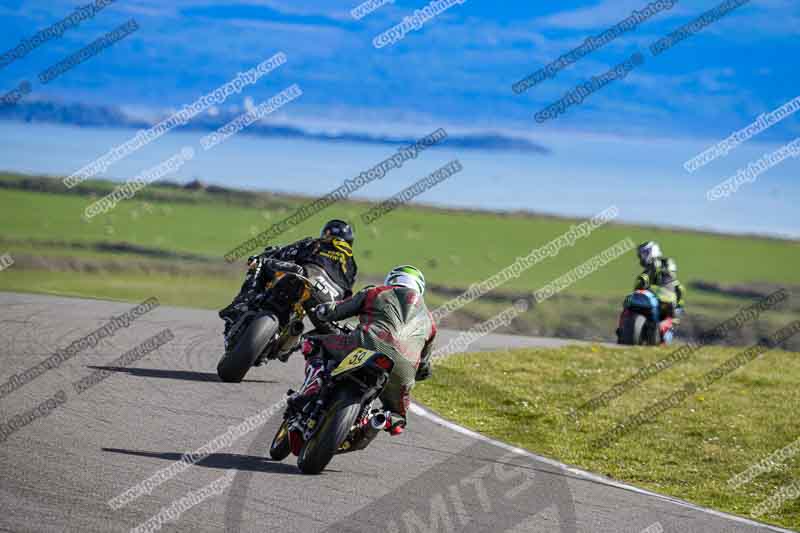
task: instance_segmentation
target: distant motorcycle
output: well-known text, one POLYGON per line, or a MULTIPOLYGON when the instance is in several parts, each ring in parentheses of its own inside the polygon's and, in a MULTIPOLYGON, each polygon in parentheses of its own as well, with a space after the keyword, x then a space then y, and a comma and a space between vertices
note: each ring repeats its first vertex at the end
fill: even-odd
POLYGON ((623 303, 623 311, 617 332, 618 344, 627 345, 650 345, 671 344, 673 337, 672 312, 659 299, 653 291, 645 289, 640 289, 627 296, 623 303))
POLYGON ((310 307, 317 303, 332 301, 338 296, 338 291, 320 274, 312 278, 291 271, 261 272, 268 269, 264 258, 257 258, 251 275, 252 283, 259 286, 251 288, 248 300, 241 305, 243 310, 225 332, 225 352, 217 366, 217 374, 223 382, 240 382, 252 366, 258 366, 274 359, 286 362, 299 343, 299 339, 304 330, 307 301, 310 307))
MULTIPOLYGON (((361 450, 367 447, 381 431, 390 429, 393 425, 391 412, 371 408, 372 403, 378 398, 388 381, 394 366, 394 361, 385 354, 359 347, 350 352, 339 364, 327 358, 323 350, 324 368, 321 373, 322 383, 318 393, 309 398, 304 398, 301 406, 290 403, 285 410, 284 419, 275 436, 270 447, 270 456, 275 460, 283 460, 290 454, 297 456, 297 466, 304 474, 318 474, 328 465, 334 455, 361 450)), ((345 333, 350 332, 349 328, 333 325, 345 333)))

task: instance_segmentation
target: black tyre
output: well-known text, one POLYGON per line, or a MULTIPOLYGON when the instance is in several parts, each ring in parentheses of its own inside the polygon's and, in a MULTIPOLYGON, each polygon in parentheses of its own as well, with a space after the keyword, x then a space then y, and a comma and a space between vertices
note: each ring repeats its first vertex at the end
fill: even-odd
POLYGON ((622 328, 622 344, 631 345, 640 345, 643 339, 642 334, 647 321, 646 316, 639 314, 634 314, 629 316, 624 320, 622 328))
POLYGON ((333 402, 320 428, 310 440, 304 444, 298 457, 298 468, 305 474, 319 474, 328 464, 346 438, 356 420, 361 408, 360 402, 361 398, 353 391, 345 389, 337 392, 333 402))
POLYGON ((281 461, 287 457, 291 452, 288 429, 286 421, 284 420, 273 439, 269 452, 272 459, 277 461, 281 461))
POLYGON ((649 323, 645 329, 643 333, 644 338, 643 341, 650 345, 655 346, 660 345, 661 341, 661 337, 659 329, 659 325, 656 323, 649 323))
POLYGON ((235 347, 224 355, 217 366, 217 372, 220 379, 225 382, 240 383, 248 371, 274 335, 280 325, 277 320, 272 314, 266 314, 255 318, 241 335, 235 347))

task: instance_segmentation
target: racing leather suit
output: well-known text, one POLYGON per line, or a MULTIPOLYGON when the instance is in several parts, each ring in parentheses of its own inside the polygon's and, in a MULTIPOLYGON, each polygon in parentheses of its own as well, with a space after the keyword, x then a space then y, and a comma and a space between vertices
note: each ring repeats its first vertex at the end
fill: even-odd
POLYGON ((380 352, 392 358, 395 364, 388 383, 380 397, 386 409, 405 417, 410 401, 410 392, 417 380, 426 379, 430 374, 430 358, 432 346, 436 333, 436 327, 431 314, 427 308, 421 295, 417 291, 401 286, 380 286, 366 288, 348 299, 338 302, 330 313, 325 316, 324 320, 340 320, 355 316, 359 317, 359 326, 349 334, 318 335, 314 337, 332 359, 340 361, 356 348, 361 347, 380 352))
POLYGON ((675 275, 676 267, 674 260, 670 258, 661 258, 656 260, 643 271, 637 278, 635 283, 634 290, 645 289, 651 289, 659 299, 663 303, 674 308, 682 308, 684 305, 684 298, 685 292, 683 287, 675 275))

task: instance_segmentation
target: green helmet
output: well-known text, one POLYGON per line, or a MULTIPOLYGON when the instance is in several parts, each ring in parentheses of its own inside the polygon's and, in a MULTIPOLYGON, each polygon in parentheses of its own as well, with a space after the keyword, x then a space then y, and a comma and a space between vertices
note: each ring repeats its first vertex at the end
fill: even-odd
POLYGON ((384 281, 384 285, 397 285, 407 287, 417 291, 423 295, 425 288, 425 278, 421 271, 415 267, 410 265, 403 265, 394 268, 388 273, 384 281))

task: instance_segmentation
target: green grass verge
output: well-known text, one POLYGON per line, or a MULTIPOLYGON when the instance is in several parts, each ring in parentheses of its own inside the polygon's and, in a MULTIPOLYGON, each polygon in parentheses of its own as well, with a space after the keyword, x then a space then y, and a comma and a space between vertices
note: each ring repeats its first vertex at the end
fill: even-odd
MULTIPOLYGON (((610 349, 601 346, 569 347, 558 349, 520 350, 452 356, 436 365, 432 378, 413 389, 415 398, 446 417, 482 433, 582 468, 723 511, 748 516, 752 508, 774 491, 800 477, 800 456, 738 489, 729 489, 726 480, 800 437, 794 406, 800 404, 800 359, 797 353, 775 350, 765 354, 677 406, 632 431, 604 449, 594 449, 588 444, 629 416, 667 396, 739 352, 738 349, 710 347, 695 353, 691 359, 659 374, 600 409, 575 419, 568 412, 644 367, 670 353, 668 348, 610 349)), ((791 528, 800 528, 800 500, 794 500, 760 519, 791 528)))
MULTIPOLYGON (((147 204, 138 197, 121 203, 113 211, 84 223, 80 215, 93 198, 79 195, 0 189, 0 236, 17 240, 84 242, 121 242, 219 258, 234 247, 292 213, 303 201, 293 198, 258 208, 182 191, 153 185, 144 190, 159 200, 147 204), (196 202, 174 200, 182 194, 196 202)), ((368 208, 367 203, 339 202, 283 235, 281 243, 316 234, 326 218, 339 217, 353 221, 357 236, 355 249, 361 272, 379 277, 396 264, 413 263, 424 269, 430 283, 464 287, 495 274, 521 256, 559 236, 579 221, 531 215, 443 210, 414 206, 402 207, 366 227, 358 216, 368 208)), ((635 242, 651 239, 659 240, 666 252, 677 259, 682 280, 704 279, 727 283, 755 282, 800 285, 800 242, 667 230, 611 224, 533 267, 503 287, 510 290, 536 290, 621 239, 631 237, 635 242)), ((569 289, 574 293, 621 298, 630 288, 639 269, 632 251, 569 289)))
MULTIPOLYGON (((36 270, 28 275, 0 272, 0 285, 3 289, 134 299, 163 291, 174 305, 220 308, 240 286, 241 274, 234 269, 215 276, 199 267, 197 274, 163 275, 164 265, 185 265, 185 261, 167 256, 178 253, 205 257, 220 266, 223 254, 240 242, 281 220, 310 199, 268 193, 192 190, 160 184, 151 185, 110 212, 86 222, 79 216, 93 199, 114 189, 114 183, 90 180, 69 191, 56 179, 0 174, 0 252, 24 259, 13 270, 36 270), (131 251, 101 251, 97 246, 114 242, 165 251, 167 257, 157 259, 131 251), (156 267, 125 269, 125 262, 150 262, 156 267), (102 265, 112 261, 113 269, 102 265)), ((358 217, 370 204, 349 201, 338 203, 281 236, 281 243, 316 234, 324 219, 336 216, 353 220, 357 235, 355 250, 362 282, 380 280, 388 268, 400 263, 418 264, 425 271, 429 286, 466 287, 494 275, 519 257, 559 236, 579 221, 527 214, 507 214, 445 210, 416 206, 404 206, 366 227, 358 217)), ((496 291, 494 297, 474 301, 444 324, 464 329, 503 310, 514 297, 531 293, 626 236, 638 241, 653 238, 660 240, 667 251, 678 259, 682 281, 707 280, 733 285, 763 284, 800 286, 800 243, 795 242, 611 224, 538 264, 496 291)), ((639 270, 631 252, 530 311, 505 330, 525 334, 611 340, 621 301, 639 270)), ((747 302, 740 298, 690 290, 684 332, 690 334, 724 319, 747 302)), ((449 299, 433 290, 427 295, 431 308, 449 299)), ((800 306, 794 305, 773 314, 797 315, 800 306)), ((754 338, 760 332, 749 329, 738 342, 754 338)))
POLYGON ((217 276, 150 274, 126 272, 94 274, 54 271, 24 270, 14 266, 0 273, 0 291, 22 292, 127 301, 137 303, 156 295, 162 305, 166 305, 212 309, 220 309, 230 302, 241 284, 241 279, 223 278, 217 276))

